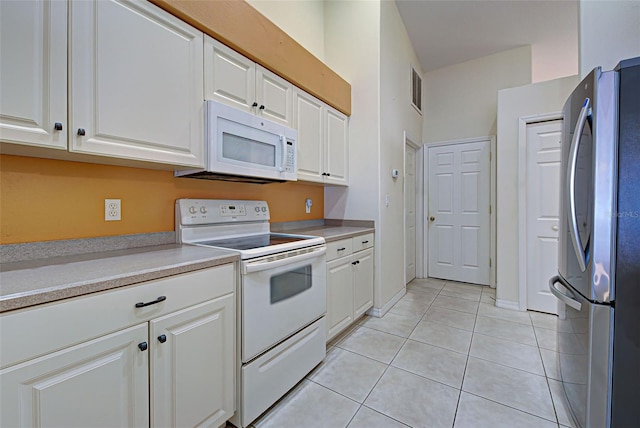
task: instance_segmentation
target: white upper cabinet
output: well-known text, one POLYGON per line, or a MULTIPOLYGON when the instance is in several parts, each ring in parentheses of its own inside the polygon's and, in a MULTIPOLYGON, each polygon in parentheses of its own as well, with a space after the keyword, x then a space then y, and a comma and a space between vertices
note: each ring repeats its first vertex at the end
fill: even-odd
POLYGON ((2 55, 0 87, 2 98, 0 105, 0 139, 13 154, 49 156, 47 151, 36 152, 24 146, 51 147, 97 157, 83 158, 68 153, 51 157, 109 163, 123 163, 122 159, 137 166, 146 163, 199 167, 204 164, 203 85, 203 33, 148 2, 104 0, 66 1, 0 1, 0 35, 2 55))
POLYGON ((0 139, 9 142, 44 147, 67 149, 67 143, 67 3, 63 1, 42 0, 44 1, 0 1, 0 49, 2 56, 0 63, 0 139))
POLYGON ((212 99, 249 112, 255 112, 253 104, 256 100, 255 91, 255 63, 224 45, 205 35, 205 52, 204 56, 205 78, 205 99, 212 99))
POLYGON ((219 42, 209 36, 205 36, 205 99, 212 99, 255 114, 290 127, 293 126, 292 114, 293 94, 294 85, 219 42))
POLYGON ((70 125, 70 151, 131 159, 190 166, 203 166, 203 144, 204 138, 203 115, 203 33, 147 2, 109 1, 92 1, 70 2, 70 80, 71 90, 69 99, 70 125))
POLYGON ((295 119, 294 127, 298 130, 298 179, 303 180, 324 183, 323 168, 323 152, 324 148, 323 137, 323 103, 315 98, 296 88, 294 97, 295 119))
POLYGON ((346 116, 333 108, 327 106, 325 111, 324 122, 324 126, 326 131, 325 136, 324 166, 326 175, 324 180, 328 184, 348 185, 348 120, 346 116))
POLYGON ((316 98, 297 88, 294 93, 294 123, 298 133, 298 179, 306 181, 337 185, 348 185, 348 118, 344 115, 316 98))

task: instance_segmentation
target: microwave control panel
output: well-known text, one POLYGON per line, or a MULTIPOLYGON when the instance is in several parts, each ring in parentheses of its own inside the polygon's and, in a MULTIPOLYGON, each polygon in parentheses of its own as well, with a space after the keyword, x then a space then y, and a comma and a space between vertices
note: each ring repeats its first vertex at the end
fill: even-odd
POLYGON ((295 148, 292 142, 287 140, 285 145, 286 149, 286 158, 285 171, 288 172, 295 172, 296 170, 295 159, 295 148))

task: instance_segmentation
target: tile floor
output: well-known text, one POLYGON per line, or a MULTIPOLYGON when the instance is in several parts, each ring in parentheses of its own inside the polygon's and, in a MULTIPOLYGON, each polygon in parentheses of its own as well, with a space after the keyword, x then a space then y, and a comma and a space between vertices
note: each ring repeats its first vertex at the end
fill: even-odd
POLYGON ((364 317, 352 328, 328 344, 328 351, 325 360, 277 404, 254 423, 255 428, 320 427, 324 428, 465 427, 570 427, 571 423, 559 397, 561 386, 557 380, 554 316, 532 312, 516 312, 495 307, 495 291, 487 287, 430 279, 417 279, 409 284, 407 294, 382 318, 364 317))

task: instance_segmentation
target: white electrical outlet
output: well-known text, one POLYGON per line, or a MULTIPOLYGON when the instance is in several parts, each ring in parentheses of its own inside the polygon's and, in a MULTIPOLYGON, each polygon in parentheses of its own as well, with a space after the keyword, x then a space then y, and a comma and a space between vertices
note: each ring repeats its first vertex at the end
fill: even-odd
POLYGON ((105 221, 121 221, 121 199, 105 199, 105 221))

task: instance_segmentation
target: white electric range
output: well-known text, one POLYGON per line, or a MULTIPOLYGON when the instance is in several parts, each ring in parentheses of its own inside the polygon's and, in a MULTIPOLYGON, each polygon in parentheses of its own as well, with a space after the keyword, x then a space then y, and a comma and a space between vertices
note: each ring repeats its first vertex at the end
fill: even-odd
POLYGON ((176 231, 178 243, 214 247, 237 251, 240 255, 237 301, 238 349, 238 391, 237 412, 231 422, 240 427, 247 426, 296 384, 324 358, 326 337, 325 323, 326 305, 326 247, 324 238, 303 235, 270 233, 269 210, 266 201, 194 199, 178 199, 176 203, 176 231))

